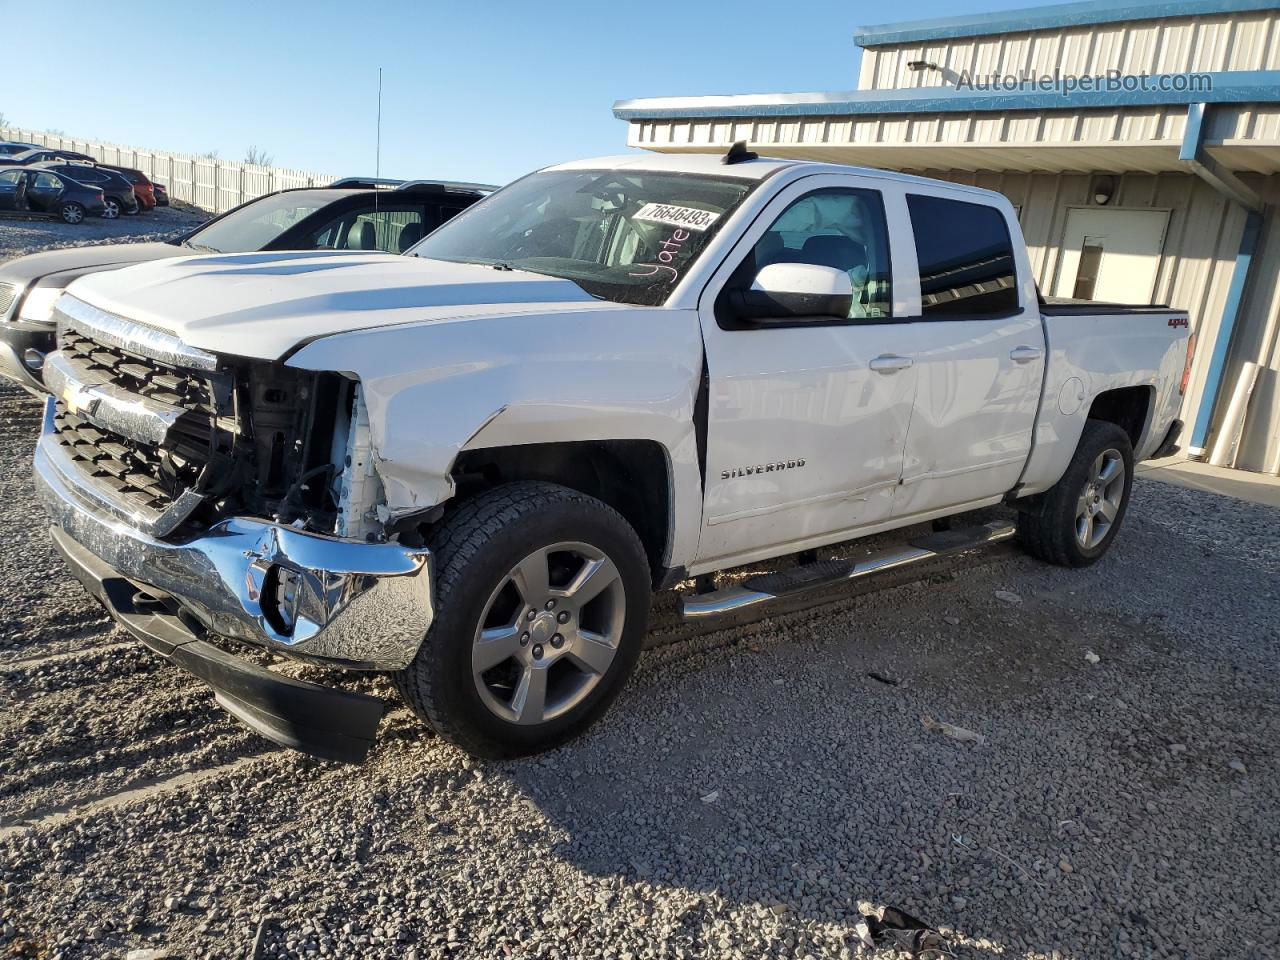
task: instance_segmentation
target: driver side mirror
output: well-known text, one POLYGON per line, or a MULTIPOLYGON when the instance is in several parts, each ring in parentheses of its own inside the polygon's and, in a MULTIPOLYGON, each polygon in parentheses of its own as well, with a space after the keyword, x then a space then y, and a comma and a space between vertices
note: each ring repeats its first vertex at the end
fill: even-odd
POLYGON ((833 267, 803 263, 772 263, 761 268, 750 288, 729 291, 728 305, 736 319, 753 322, 846 319, 849 315, 853 301, 852 284, 847 272, 833 267))

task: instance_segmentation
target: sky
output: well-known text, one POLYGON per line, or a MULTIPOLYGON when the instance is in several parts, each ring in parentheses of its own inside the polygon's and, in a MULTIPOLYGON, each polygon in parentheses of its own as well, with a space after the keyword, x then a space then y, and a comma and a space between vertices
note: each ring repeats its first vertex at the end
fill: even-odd
POLYGON ((855 89, 860 53, 851 38, 856 26, 1035 5, 1033 0, 904 0, 898 3, 730 0, 683 0, 447 3, 205 0, 199 3, 122 0, 59 3, 55 26, 45 4, 0 0, 0 19, 10 37, 52 36, 47 43, 7 44, 0 76, 0 110, 9 124, 128 145, 242 160, 251 145, 269 154, 276 165, 335 175, 374 174, 378 68, 383 67, 381 174, 390 177, 503 182, 552 162, 625 152, 626 125, 612 116, 613 101, 632 97, 855 89))

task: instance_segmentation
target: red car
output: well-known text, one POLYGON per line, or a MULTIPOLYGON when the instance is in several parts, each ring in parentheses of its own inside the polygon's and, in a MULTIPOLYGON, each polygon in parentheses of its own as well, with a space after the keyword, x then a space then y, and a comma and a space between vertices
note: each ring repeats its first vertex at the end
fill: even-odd
POLYGON ((132 183, 141 211, 148 211, 154 209, 157 205, 157 199, 155 194, 154 185, 144 173, 136 169, 104 164, 98 164, 98 166, 115 171, 125 176, 132 183))

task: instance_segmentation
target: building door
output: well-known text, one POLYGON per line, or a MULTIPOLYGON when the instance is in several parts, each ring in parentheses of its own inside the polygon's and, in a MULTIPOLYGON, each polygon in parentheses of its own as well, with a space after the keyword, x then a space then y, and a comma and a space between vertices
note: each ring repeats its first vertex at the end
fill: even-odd
POLYGON ((1076 208, 1069 211, 1062 247, 1062 261, 1054 291, 1056 297, 1134 304, 1150 304, 1153 298, 1156 278, 1169 217, 1168 211, 1110 209, 1100 208, 1076 208))

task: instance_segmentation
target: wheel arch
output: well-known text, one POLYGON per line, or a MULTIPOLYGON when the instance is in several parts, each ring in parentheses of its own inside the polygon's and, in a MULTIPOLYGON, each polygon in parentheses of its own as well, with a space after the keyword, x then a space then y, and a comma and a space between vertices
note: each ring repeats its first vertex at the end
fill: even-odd
POLYGON ((450 471, 458 503, 501 484, 518 481, 540 481, 558 484, 599 499, 619 512, 634 529, 644 547, 655 584, 664 580, 670 557, 674 526, 673 499, 674 479, 670 456, 664 445, 652 440, 629 439, 551 442, 467 449, 459 454, 450 471))
POLYGON ((1150 385, 1122 387, 1104 391, 1095 396, 1089 410, 1088 419, 1101 420, 1115 424, 1126 432, 1136 455, 1148 430, 1155 404, 1155 388, 1150 385))

